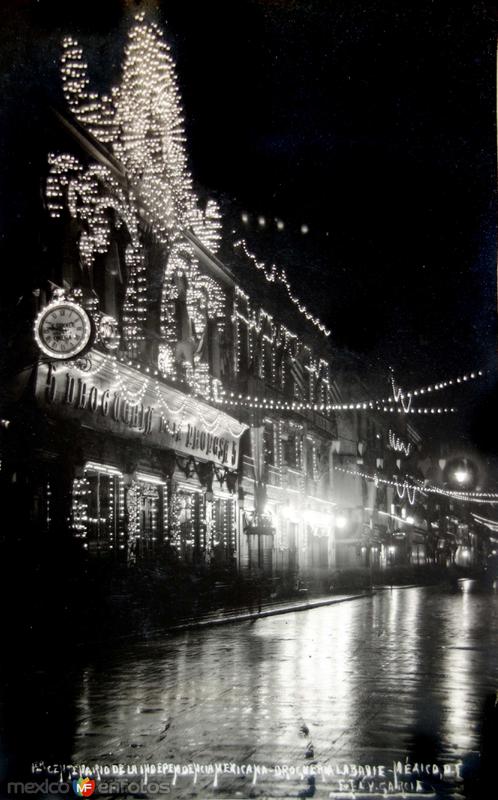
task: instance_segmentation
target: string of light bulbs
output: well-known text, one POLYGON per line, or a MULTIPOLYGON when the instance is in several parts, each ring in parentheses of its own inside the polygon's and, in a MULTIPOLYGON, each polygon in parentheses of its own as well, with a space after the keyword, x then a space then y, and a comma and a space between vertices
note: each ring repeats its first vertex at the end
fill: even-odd
POLYGON ((116 387, 124 396, 127 402, 131 405, 137 405, 141 403, 150 385, 150 380, 148 377, 144 377, 142 384, 136 391, 131 391, 126 384, 126 379, 120 374, 118 366, 114 362, 113 366, 114 376, 114 381, 113 388, 116 387))
POLYGON ((274 264, 268 269, 265 263, 258 260, 254 254, 250 252, 244 239, 242 239, 234 242, 234 248, 240 248, 255 267, 262 272, 267 282, 274 283, 278 282, 283 285, 291 302, 295 305, 303 316, 316 327, 318 328, 325 337, 329 337, 331 332, 319 319, 309 312, 306 307, 292 291, 290 283, 284 270, 279 268, 274 264))
POLYGON ((428 487, 424 486, 424 491, 442 494, 450 498, 462 498, 466 499, 470 498, 491 499, 498 499, 498 492, 467 491, 444 489, 437 487, 428 487))
POLYGON ((405 479, 401 485, 395 480, 395 486, 398 498, 402 499, 406 496, 408 500, 410 505, 414 505, 416 498, 416 493, 417 489, 412 485, 410 485, 405 479))
POLYGON ((405 392, 401 387, 396 384, 392 377, 393 392, 393 396, 388 398, 383 398, 377 402, 383 403, 387 402, 389 403, 398 402, 403 398, 410 398, 419 396, 425 394, 444 390, 451 387, 463 385, 473 380, 477 380, 485 375, 488 370, 477 370, 463 374, 457 377, 446 380, 405 392))
MULTIPOLYGON (((265 229, 267 224, 275 224, 276 229, 280 232, 286 228, 286 224, 289 228, 289 223, 285 223, 280 217, 273 218, 267 217, 261 214, 254 214, 252 215, 245 211, 243 211, 240 216, 244 225, 249 225, 251 221, 251 216, 253 216, 259 229, 265 229)), ((310 229, 308 223, 301 223, 299 226, 300 233, 304 235, 308 234, 310 229)))
MULTIPOLYGON (((245 396, 240 394, 236 397, 234 393, 230 393, 230 396, 218 396, 213 398, 213 402, 234 407, 241 407, 271 411, 312 411, 319 412, 342 411, 371 410, 386 413, 402 413, 403 409, 387 405, 381 406, 372 401, 367 401, 351 403, 336 403, 316 404, 298 401, 292 401, 274 400, 256 396, 245 396)), ((455 407, 425 407, 423 408, 411 408, 409 412, 403 413, 420 414, 440 414, 457 412, 455 407)))
MULTIPOLYGON (((134 365, 132 361, 105 354, 95 368, 84 369, 76 360, 69 365, 70 369, 87 378, 97 376, 107 368, 111 368, 114 378, 111 388, 115 388, 123 394, 127 402, 131 405, 138 405, 143 399, 153 379, 152 377, 144 376, 142 384, 137 391, 131 391, 125 383, 127 379, 119 372, 119 364, 125 364, 141 371, 142 367, 138 363, 134 365)), ((189 396, 184 399, 178 407, 171 406, 163 395, 159 381, 155 380, 155 398, 161 408, 160 414, 165 429, 169 430, 169 422, 164 412, 171 416, 182 416, 182 421, 176 425, 175 432, 182 429, 188 407, 195 399, 189 396)), ((198 406, 196 412, 201 422, 209 433, 213 433, 217 427, 221 433, 225 427, 234 438, 240 438, 246 429, 246 424, 233 425, 223 412, 217 411, 213 419, 209 419, 198 406)), ((158 371, 154 370, 153 375, 158 376, 158 371)))
POLYGON ((388 436, 389 440, 389 444, 392 449, 397 452, 402 452, 406 456, 410 455, 411 447, 411 443, 405 444, 390 428, 388 436))
POLYGON ((333 468, 335 471, 372 481, 376 486, 379 484, 387 485, 395 488, 400 499, 406 495, 410 505, 414 505, 416 497, 416 493, 424 494, 425 491, 411 483, 404 478, 402 484, 396 479, 388 479, 380 477, 376 474, 372 475, 359 470, 352 470, 347 468, 334 465, 333 468))
POLYGON ((494 532, 498 532, 498 520, 492 520, 488 518, 472 513, 472 515, 476 521, 480 524, 484 525, 494 532))
MULTIPOLYGON (((211 400, 217 404, 238 407, 253 408, 268 411, 310 411, 321 412, 367 410, 380 411, 386 413, 401 413, 401 409, 388 405, 380 406, 380 401, 367 401, 348 403, 331 403, 323 404, 269 399, 269 398, 239 394, 237 397, 232 391, 228 397, 226 393, 215 395, 211 400)), ((124 384, 123 378, 119 373, 118 361, 141 371, 143 366, 123 358, 107 355, 101 363, 94 369, 87 370, 79 366, 77 362, 72 363, 70 368, 87 377, 97 376, 106 366, 111 365, 115 376, 115 381, 113 385, 123 392, 130 403, 138 403, 145 394, 149 385, 149 379, 145 376, 144 381, 138 392, 131 392, 124 384)), ((430 407, 428 408, 412 408, 406 413, 419 414, 432 414, 453 413, 457 411, 455 407, 430 407)), ((395 451, 404 452, 407 456, 411 448, 411 444, 405 445, 390 429, 389 434, 389 444, 395 451)), ((184 409, 184 404, 178 409, 169 406, 166 401, 163 401, 169 413, 174 415, 182 413, 184 409)), ((154 370, 152 375, 159 376, 158 370, 154 370)), ((160 385, 156 382, 156 388, 160 385)), ((150 371, 147 366, 146 372, 150 371)))
POLYGON ((493 498, 498 498, 498 494, 488 493, 460 493, 456 494, 438 487, 424 485, 415 485, 409 482, 404 478, 402 484, 396 479, 388 479, 380 477, 376 474, 372 475, 363 472, 359 470, 351 470, 347 468, 334 465, 333 470, 372 481, 377 485, 379 483, 394 487, 397 491, 398 496, 402 499, 406 490, 408 499, 411 505, 415 503, 416 491, 422 495, 430 493, 447 496, 448 498, 453 500, 483 504, 498 504, 498 499, 490 499, 493 498), (410 500, 409 492, 414 493, 410 496, 414 499, 410 500))
POLYGON ((162 408, 166 409, 169 414, 175 416, 184 414, 187 406, 187 399, 184 400, 178 408, 174 408, 170 406, 162 394, 160 390, 159 384, 156 384, 156 397, 162 408))

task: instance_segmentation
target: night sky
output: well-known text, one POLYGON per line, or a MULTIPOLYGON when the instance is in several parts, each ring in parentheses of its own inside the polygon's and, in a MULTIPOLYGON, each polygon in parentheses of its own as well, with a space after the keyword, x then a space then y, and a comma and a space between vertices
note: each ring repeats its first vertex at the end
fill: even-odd
MULTIPOLYGON (((161 4, 160 19, 175 56, 185 109, 191 169, 198 184, 227 208, 226 236, 243 234, 257 256, 285 267, 298 294, 332 328, 331 345, 357 350, 381 371, 391 363, 407 381, 436 380, 493 362, 495 354, 496 262, 495 249, 495 66, 496 8, 489 2, 464 2, 462 11, 445 2, 278 0, 240 0, 230 3, 173 0, 161 4), (275 217, 285 221, 284 231, 277 231, 275 217), (241 212, 250 214, 249 225, 241 223, 241 212), (258 226, 257 216, 265 216, 266 227, 258 226)), ((40 181, 50 146, 49 105, 62 106, 58 68, 61 34, 74 33, 86 50, 96 90, 108 89, 117 78, 129 13, 122 2, 81 3, 19 2, 4 2, 0 75, 1 219, 1 256, 8 301, 29 289, 39 245, 36 236, 25 235, 41 208, 40 181)))

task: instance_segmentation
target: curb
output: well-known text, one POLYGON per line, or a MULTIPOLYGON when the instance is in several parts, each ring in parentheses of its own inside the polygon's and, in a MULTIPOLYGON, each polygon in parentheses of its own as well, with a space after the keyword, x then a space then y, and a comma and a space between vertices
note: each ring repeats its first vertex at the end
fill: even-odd
POLYGON ((398 585, 394 584, 393 585, 389 584, 375 585, 373 587, 373 591, 383 591, 397 589, 423 588, 427 588, 441 585, 441 583, 435 583, 425 584, 417 583, 415 584, 402 584, 398 585))
POLYGON ((392 584, 394 585, 388 584, 384 584, 380 585, 374 585, 373 587, 374 591, 391 590, 396 589, 400 589, 419 588, 425 586, 436 585, 438 584, 413 584, 401 585, 392 584))
POLYGON ((331 598, 285 606, 265 609, 260 612, 249 612, 242 614, 238 614, 231 616, 222 616, 204 619, 192 620, 172 626, 168 627, 168 632, 178 631, 224 625, 238 622, 249 621, 253 621, 267 617, 303 611, 372 596, 374 592, 368 591, 361 594, 342 596, 335 598, 331 598))

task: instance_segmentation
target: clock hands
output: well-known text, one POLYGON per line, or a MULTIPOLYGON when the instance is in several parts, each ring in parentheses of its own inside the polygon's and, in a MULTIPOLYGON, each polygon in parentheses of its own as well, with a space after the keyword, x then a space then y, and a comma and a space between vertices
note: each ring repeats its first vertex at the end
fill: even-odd
POLYGON ((52 307, 41 312, 35 323, 35 337, 42 351, 56 358, 68 358, 84 349, 91 337, 91 330, 90 321, 85 312, 69 300, 62 303, 53 302, 52 307))

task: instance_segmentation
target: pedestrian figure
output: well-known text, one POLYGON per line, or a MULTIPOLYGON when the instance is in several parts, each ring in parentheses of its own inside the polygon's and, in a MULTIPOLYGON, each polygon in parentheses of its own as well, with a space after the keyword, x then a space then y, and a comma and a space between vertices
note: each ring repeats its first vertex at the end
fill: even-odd
POLYGON ((248 605, 249 613, 253 614, 254 607, 257 607, 258 613, 259 615, 261 613, 262 605, 262 596, 263 588, 262 584, 263 580, 261 569, 256 569, 252 574, 251 580, 249 584, 248 599, 248 605))
POLYGON ((312 742, 310 741, 307 746, 307 748, 305 752, 305 758, 308 759, 314 758, 314 747, 312 742))

